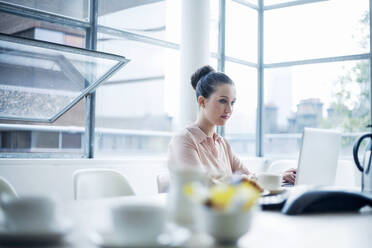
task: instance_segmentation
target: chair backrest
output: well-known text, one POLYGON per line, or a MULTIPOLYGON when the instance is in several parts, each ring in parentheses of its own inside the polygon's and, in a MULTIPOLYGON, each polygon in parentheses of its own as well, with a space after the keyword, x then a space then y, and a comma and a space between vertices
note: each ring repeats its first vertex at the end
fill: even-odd
POLYGON ((163 172, 165 173, 158 174, 156 178, 157 182, 158 189, 158 193, 165 193, 169 191, 169 189, 170 177, 168 172, 163 172))
POLYGON ((117 171, 110 169, 82 169, 76 171, 73 176, 74 184, 74 196, 75 200, 90 199, 94 199, 108 197, 114 197, 123 196, 134 195, 134 191, 127 180, 122 174, 117 171))
POLYGON ((0 177, 0 195, 3 194, 7 194, 14 197, 17 197, 17 194, 15 190, 11 184, 5 179, 2 177, 0 177))
POLYGON ((269 165, 267 172, 276 173, 282 173, 287 170, 293 168, 297 168, 298 164, 297 160, 277 160, 273 162, 269 165))

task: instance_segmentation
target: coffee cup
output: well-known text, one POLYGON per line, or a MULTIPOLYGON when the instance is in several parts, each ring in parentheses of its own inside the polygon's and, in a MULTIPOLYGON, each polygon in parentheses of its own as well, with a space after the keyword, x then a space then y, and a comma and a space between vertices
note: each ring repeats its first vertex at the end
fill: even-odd
POLYGON ((163 231, 165 224, 165 216, 166 218, 164 207, 160 205, 152 203, 138 203, 130 204, 126 203, 128 204, 119 205, 113 208, 111 212, 112 216, 112 221, 113 227, 118 236, 122 242, 129 245, 148 244, 155 244, 158 240, 158 236, 163 233, 163 231))
POLYGON ((27 232, 43 232, 52 229, 56 227, 56 208, 54 200, 44 196, 27 196, 18 198, 7 195, 1 195, 0 201, 1 209, 4 215, 4 220, 6 228, 12 231, 27 232))
POLYGON ((271 173, 261 173, 257 175, 257 181, 258 183, 263 189, 271 191, 280 189, 282 181, 282 176, 281 174, 271 173))

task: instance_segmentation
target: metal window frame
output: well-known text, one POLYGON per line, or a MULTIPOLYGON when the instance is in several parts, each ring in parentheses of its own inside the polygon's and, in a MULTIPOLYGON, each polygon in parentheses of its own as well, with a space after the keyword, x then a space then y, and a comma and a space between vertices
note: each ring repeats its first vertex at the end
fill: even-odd
MULTIPOLYGON (((230 0, 241 4, 244 6, 257 10, 259 20, 258 27, 258 54, 257 63, 243 60, 223 55, 224 59, 221 59, 224 52, 225 42, 222 38, 224 30, 219 29, 219 41, 217 54, 211 52, 211 57, 217 58, 219 69, 222 69, 225 62, 227 61, 255 68, 257 68, 258 77, 257 82, 258 86, 258 90, 256 138, 256 156, 263 156, 263 135, 262 131, 263 123, 262 116, 263 118, 263 70, 269 68, 275 68, 287 66, 292 66, 308 64, 365 59, 369 59, 370 63, 370 78, 372 79, 372 66, 371 58, 372 42, 370 37, 370 52, 363 54, 354 54, 346 56, 341 56, 284 62, 265 64, 263 58, 264 49, 263 48, 263 29, 264 31, 263 20, 264 12, 270 10, 319 2, 328 1, 326 0, 300 0, 271 5, 264 6, 263 0, 258 0, 258 6, 245 0, 230 0)), ((107 34, 131 40, 150 44, 161 47, 179 50, 179 44, 174 43, 126 31, 100 25, 97 25, 98 19, 98 0, 90 0, 90 10, 89 21, 85 21, 48 12, 8 3, 0 1, 0 12, 4 12, 16 15, 39 20, 82 29, 86 30, 86 48, 94 50, 98 41, 96 37, 98 32, 107 34)), ((92 93, 87 99, 86 122, 86 133, 90 134, 86 140, 87 146, 85 153, 85 157, 90 158, 94 158, 94 123, 95 97, 92 93)), ((370 99, 370 117, 372 121, 372 102, 370 99)), ((372 17, 370 14, 370 33, 372 33, 372 17)), ((369 11, 372 12, 372 0, 369 0, 369 11)), ((220 17, 222 12, 224 17, 226 13, 226 8, 220 10, 220 17)), ((370 79, 370 95, 372 98, 372 81, 370 79)), ((24 156, 33 157, 38 157, 34 154, 27 154, 24 156)), ((225 20, 219 22, 221 26, 225 27, 225 20)), ((226 3, 226 0, 219 0, 222 2, 226 3)))
MULTIPOLYGON (((219 26, 218 35, 217 62, 217 70, 221 72, 225 72, 225 62, 226 58, 225 51, 225 39, 226 11, 226 0, 220 0, 219 3, 219 26)), ((217 126, 217 133, 221 135, 221 136, 225 136, 225 127, 223 126, 217 126)))
POLYGON ((263 42, 264 36, 263 38, 264 32, 264 4, 263 0, 258 0, 258 6, 259 4, 258 13, 258 32, 257 36, 258 42, 258 58, 257 64, 258 62, 257 75, 257 102, 256 125, 256 156, 261 157, 264 155, 263 148, 263 125, 264 97, 264 57, 263 55, 264 51, 263 42))
MULTIPOLYGON (((95 90, 86 96, 86 102, 85 125, 85 133, 84 152, 86 158, 94 158, 95 144, 95 130, 96 96, 95 90)), ((86 32, 86 49, 97 50, 97 37, 98 15, 98 0, 90 0, 89 5, 89 21, 90 25, 86 32)))

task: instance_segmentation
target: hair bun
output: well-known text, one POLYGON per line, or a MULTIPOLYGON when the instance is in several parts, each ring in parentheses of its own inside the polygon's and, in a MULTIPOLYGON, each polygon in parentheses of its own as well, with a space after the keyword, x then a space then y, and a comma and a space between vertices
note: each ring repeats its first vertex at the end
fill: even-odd
POLYGON ((207 65, 198 69, 191 77, 191 83, 192 87, 196 90, 197 85, 200 79, 204 76, 211 72, 212 72, 216 71, 211 66, 207 65))

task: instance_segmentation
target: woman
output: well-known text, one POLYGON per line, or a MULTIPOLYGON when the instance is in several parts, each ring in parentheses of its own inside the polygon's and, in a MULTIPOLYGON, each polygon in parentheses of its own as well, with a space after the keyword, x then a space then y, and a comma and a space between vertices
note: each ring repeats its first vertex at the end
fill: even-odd
MULTIPOLYGON (((199 107, 199 114, 195 123, 189 126, 179 134, 172 139, 169 145, 169 160, 174 163, 190 165, 200 166, 210 173, 212 182, 216 183, 230 179, 233 174, 240 174, 244 176, 253 176, 249 171, 233 153, 230 145, 226 139, 218 135, 215 131, 216 126, 224 126, 231 116, 236 98, 236 93, 234 83, 225 73, 215 72, 213 68, 209 66, 204 66, 196 71, 191 78, 191 83, 196 92, 196 96, 199 107)), ((285 182, 294 183, 295 177, 295 169, 284 172, 283 178, 285 182)))

